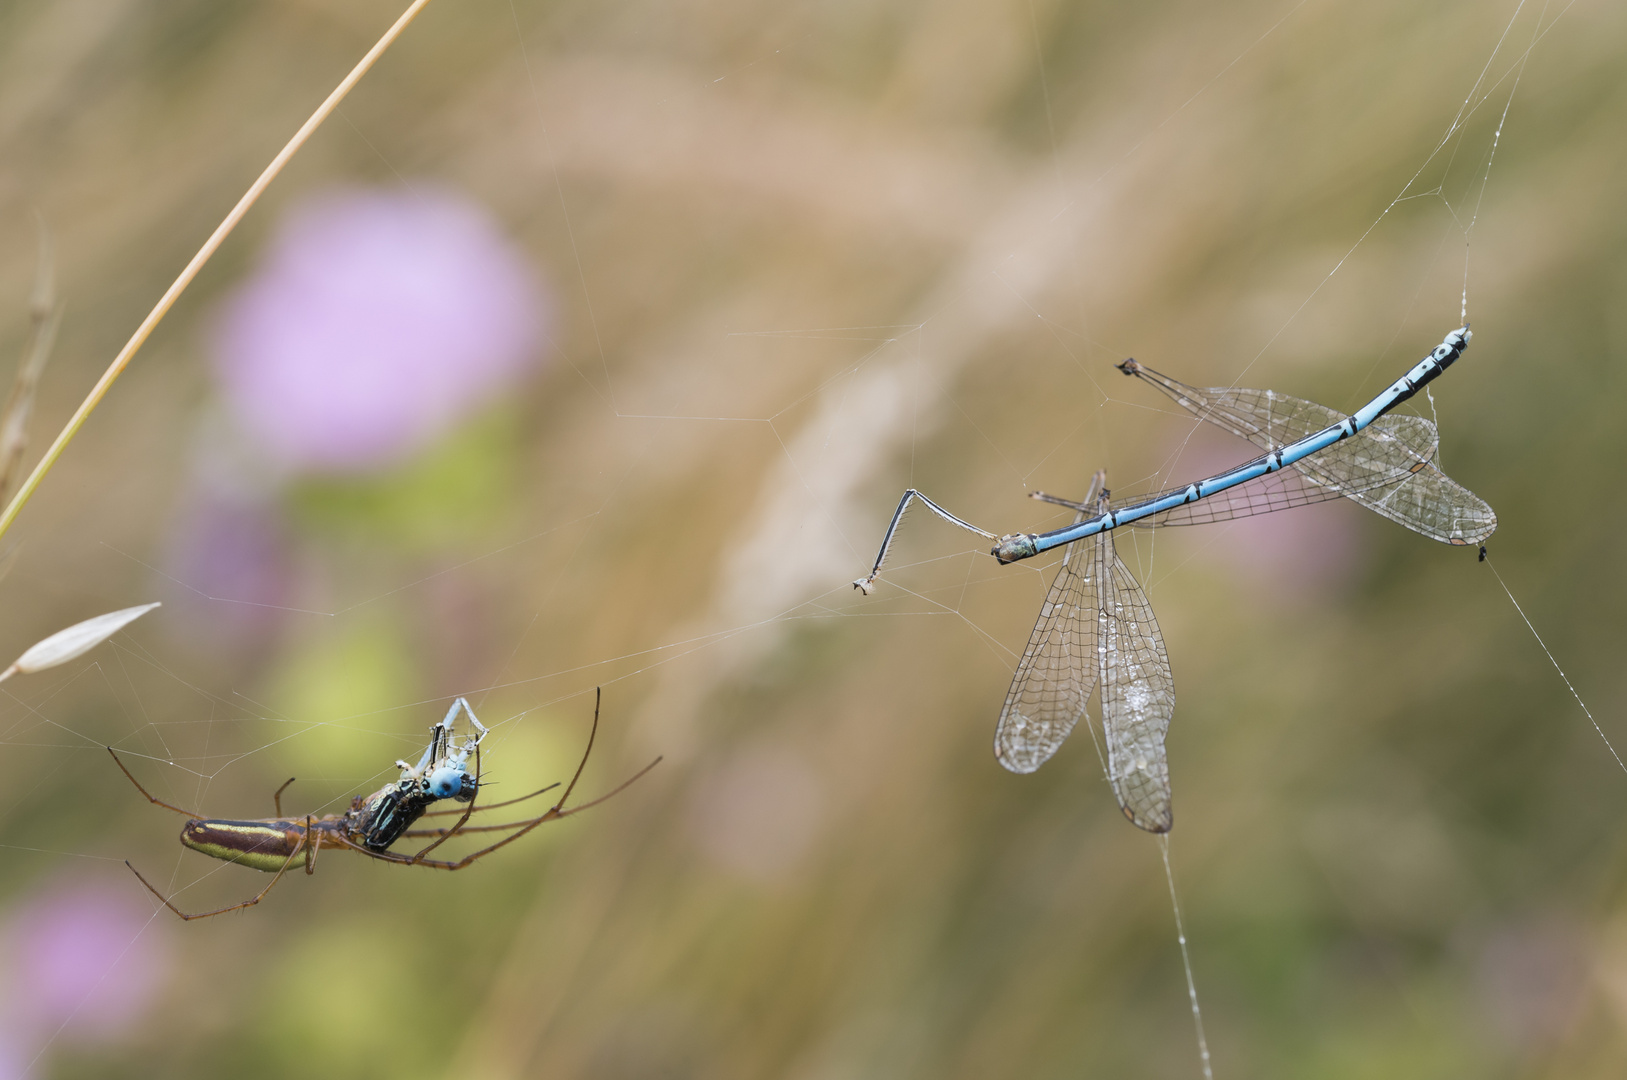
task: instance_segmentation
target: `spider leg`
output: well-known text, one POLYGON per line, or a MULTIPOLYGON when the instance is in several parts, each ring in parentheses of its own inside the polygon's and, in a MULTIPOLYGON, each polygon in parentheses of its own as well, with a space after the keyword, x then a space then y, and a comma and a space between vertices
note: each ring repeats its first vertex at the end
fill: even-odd
MULTIPOLYGON (((501 826, 480 826, 459 828, 458 833, 493 831, 513 827, 515 832, 495 843, 455 861, 420 858, 389 852, 376 852, 339 837, 334 838, 337 842, 350 849, 379 860, 405 866, 416 866, 453 871, 463 869, 479 859, 511 843, 540 825, 569 816, 597 805, 616 795, 653 769, 663 759, 658 757, 614 790, 588 803, 562 811, 557 805, 542 815, 531 820, 511 823, 501 826)), ((424 835, 444 832, 449 836, 453 830, 425 830, 410 832, 402 835, 424 835)))
POLYGON ((338 841, 347 847, 376 859, 397 865, 422 867, 445 870, 460 870, 485 854, 511 842, 538 825, 554 819, 551 811, 539 818, 519 823, 521 830, 499 842, 457 861, 422 858, 386 851, 382 852, 374 851, 342 839, 338 841))
MULTIPOLYGON (((403 856, 385 861, 399 861, 405 864, 426 866, 439 869, 456 870, 462 869, 479 859, 517 840, 537 827, 548 822, 562 819, 593 807, 615 796, 652 770, 663 759, 659 757, 633 776, 608 793, 587 803, 563 811, 558 804, 542 815, 529 821, 509 824, 518 829, 510 835, 457 861, 416 860, 403 856)), ((460 830, 466 832, 494 830, 502 826, 479 826, 460 830)), ((382 857, 391 853, 382 853, 382 857)))
POLYGON ((500 824, 469 826, 465 825, 460 828, 436 828, 408 830, 401 835, 406 838, 437 836, 447 836, 455 831, 459 834, 502 831, 508 829, 524 827, 532 823, 531 819, 500 824))
POLYGON ((412 856, 386 851, 377 851, 366 847, 342 835, 330 836, 330 842, 374 859, 394 864, 408 866, 422 866, 434 868, 450 868, 452 864, 442 860, 426 859, 416 862, 412 856))
POLYGON ((513 832, 499 841, 455 861, 427 859, 424 855, 434 844, 413 856, 369 850, 343 836, 334 836, 336 842, 379 860, 406 866, 418 866, 453 871, 465 868, 484 856, 510 844, 542 824, 563 818, 593 807, 613 797, 644 776, 661 761, 661 756, 608 793, 581 805, 565 810, 564 805, 583 772, 594 745, 599 719, 600 692, 596 691, 595 714, 588 744, 570 784, 558 802, 543 814, 533 819, 501 826, 478 826, 471 829, 464 827, 464 820, 447 830, 424 830, 430 834, 441 834, 437 844, 455 833, 465 831, 495 831, 505 828, 514 828, 513 832))
MULTIPOLYGON (((290 865, 305 849, 305 844, 301 844, 288 857, 267 886, 252 898, 240 903, 212 911, 188 914, 179 909, 140 874, 127 859, 125 864, 145 887, 167 908, 185 921, 215 916, 251 907, 258 904, 280 880, 290 865)), ((306 835, 306 845, 310 839, 309 826, 306 835)), ((307 862, 307 874, 312 871, 307 862)), ((308 827, 310 819, 307 817, 308 827)))
MULTIPOLYGON (((528 800, 545 793, 559 786, 559 781, 522 796, 501 802, 481 805, 475 808, 474 812, 482 812, 513 805, 528 800)), ((462 810, 452 809, 453 810, 428 811, 421 817, 442 816, 449 816, 462 813, 462 810)))
POLYGON ((131 782, 151 803, 184 815, 197 820, 204 820, 204 815, 183 809, 152 796, 135 778, 110 746, 106 748, 117 765, 131 782))
POLYGON ((663 759, 659 757, 608 793, 588 802, 569 809, 562 809, 563 800, 543 815, 528 822, 514 823, 522 826, 512 834, 495 843, 468 855, 458 861, 446 863, 431 861, 423 862, 418 865, 431 865, 441 869, 456 870, 463 869, 477 860, 517 840, 537 827, 545 823, 565 818, 598 805, 620 793, 654 768, 663 759))
POLYGON ((621 784, 609 792, 583 804, 567 809, 561 809, 563 801, 549 812, 556 819, 565 818, 594 807, 614 797, 643 777, 664 760, 664 755, 658 757, 621 784))
POLYGON ((595 712, 587 746, 571 782, 558 802, 544 814, 528 822, 516 823, 521 826, 512 834, 455 862, 420 861, 419 865, 432 865, 442 869, 459 870, 481 858, 517 840, 542 824, 567 817, 600 804, 618 794, 653 769, 663 759, 659 757, 605 795, 567 810, 563 807, 583 772, 594 745, 600 716, 601 688, 596 688, 595 712))
MULTIPOLYGON (((416 829, 403 832, 402 837, 448 836, 454 831, 461 834, 500 831, 512 828, 530 827, 548 820, 561 819, 595 806, 614 796, 640 778, 663 759, 659 757, 638 773, 612 791, 588 803, 562 811, 556 806, 539 818, 493 825, 457 826, 450 828, 416 829)), ((528 798, 558 786, 557 783, 523 798, 528 798)), ((490 810, 506 804, 495 804, 478 808, 482 810, 490 810)), ((443 811, 448 815, 457 811, 443 811)))
POLYGON ((602 687, 596 687, 595 711, 590 731, 590 736, 583 757, 579 763, 577 769, 565 791, 550 813, 559 810, 569 798, 581 776, 587 761, 591 754, 595 740, 600 717, 600 707, 602 699, 602 687))
POLYGON ((274 794, 274 804, 276 816, 281 819, 282 815, 280 805, 280 798, 282 793, 295 781, 296 777, 291 777, 279 787, 274 794))
POLYGON ((477 860, 517 840, 540 825, 557 818, 551 809, 547 814, 527 822, 518 823, 522 826, 508 836, 497 842, 455 861, 443 860, 423 860, 416 862, 409 861, 409 865, 418 865, 451 871, 464 869, 477 860))

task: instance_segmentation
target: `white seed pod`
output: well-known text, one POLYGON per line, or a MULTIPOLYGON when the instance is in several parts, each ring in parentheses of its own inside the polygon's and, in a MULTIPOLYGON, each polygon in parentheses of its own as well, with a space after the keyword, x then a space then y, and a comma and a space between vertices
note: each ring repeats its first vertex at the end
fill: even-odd
POLYGON ((50 668, 77 658, 108 639, 140 616, 161 605, 158 601, 105 614, 80 622, 46 638, 31 647, 9 668, 0 674, 0 681, 16 673, 32 673, 50 668))

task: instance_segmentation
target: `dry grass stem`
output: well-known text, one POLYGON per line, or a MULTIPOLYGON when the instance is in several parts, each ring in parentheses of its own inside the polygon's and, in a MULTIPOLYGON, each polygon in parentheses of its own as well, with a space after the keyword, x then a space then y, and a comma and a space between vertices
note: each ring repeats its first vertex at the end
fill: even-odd
POLYGON ((291 158, 427 4, 431 0, 415 0, 293 136, 241 198, 155 305, 73 414, 0 517, 0 536, 4 535, 51 467, 167 312, 291 158))
POLYGON ((39 247, 34 288, 29 303, 29 334, 8 399, 0 415, 0 500, 11 490, 27 444, 27 426, 40 376, 50 356, 61 317, 61 308, 56 305, 55 293, 54 253, 50 235, 44 220, 39 218, 39 247))

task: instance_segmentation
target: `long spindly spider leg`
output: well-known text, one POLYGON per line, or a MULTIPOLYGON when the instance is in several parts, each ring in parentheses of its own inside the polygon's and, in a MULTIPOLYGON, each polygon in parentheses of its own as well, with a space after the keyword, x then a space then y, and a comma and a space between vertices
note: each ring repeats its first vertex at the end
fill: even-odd
POLYGON ((403 833, 403 837, 410 838, 438 836, 448 836, 454 833, 460 834, 501 831, 520 828, 531 824, 532 820, 528 819, 509 823, 471 826, 465 825, 460 828, 433 828, 409 830, 403 833))
MULTIPOLYGON (((484 812, 499 808, 510 806, 536 797, 560 786, 558 781, 523 796, 497 803, 484 804, 475 808, 473 812, 484 812)), ((446 816, 460 814, 464 811, 457 809, 428 811, 421 817, 446 816)))
POLYGON ((273 797, 274 801, 275 813, 278 818, 282 818, 282 812, 280 806, 280 798, 283 792, 295 781, 296 777, 291 777, 276 790, 273 797))
MULTIPOLYGON (((151 803, 184 815, 195 820, 206 820, 204 815, 178 807, 152 796, 133 776, 113 749, 110 746, 106 748, 120 769, 143 796, 147 798, 151 803)), ((291 777, 275 791, 273 798, 277 817, 281 819, 280 796, 296 779, 291 777)))
POLYGON ((314 873, 314 857, 321 840, 313 838, 312 817, 307 815, 304 835, 302 841, 286 859, 265 888, 249 900, 213 911, 188 914, 179 909, 140 874, 127 859, 125 864, 145 887, 166 907, 185 921, 214 916, 248 908, 257 905, 281 879, 288 868, 301 853, 309 849, 306 866, 306 874, 314 873))
POLYGON ((596 687, 595 711, 586 748, 571 781, 558 801, 548 814, 554 814, 562 809, 565 802, 569 799, 585 768, 586 763, 590 756, 595 742, 600 718, 600 706, 602 698, 602 687, 596 687))
POLYGON ((630 786, 649 772, 664 759, 664 755, 659 756, 613 790, 590 801, 568 809, 561 809, 562 802, 536 823, 541 824, 543 820, 555 820, 562 819, 593 808, 612 798, 630 786))
MULTIPOLYGON (((508 827, 516 827, 516 831, 493 844, 472 853, 456 861, 426 859, 385 852, 368 851, 338 835, 333 840, 379 859, 401 865, 414 865, 447 870, 461 870, 481 858, 513 842, 544 823, 561 819, 591 808, 612 798, 643 777, 661 761, 659 757, 611 791, 582 805, 565 809, 564 805, 580 778, 594 746, 599 719, 599 697, 596 693, 595 715, 587 746, 570 783, 559 801, 543 815, 525 822, 511 823, 508 827)), ((478 826, 472 829, 448 829, 442 839, 448 838, 454 831, 497 831, 500 827, 478 826)))
POLYGON ((131 782, 151 803, 184 815, 195 820, 205 820, 204 815, 189 811, 154 797, 141 785, 124 765, 112 747, 105 747, 117 765, 131 782))
MULTIPOLYGON (((338 842, 381 860, 407 866, 414 865, 453 871, 463 869, 477 860, 513 842, 542 824, 562 819, 592 808, 612 798, 640 779, 664 759, 658 757, 626 781, 608 793, 581 805, 563 811, 557 805, 542 816, 526 822, 512 823, 522 826, 511 835, 485 848, 479 850, 457 861, 425 859, 415 861, 412 857, 388 852, 372 852, 337 837, 338 842)), ((482 831, 483 826, 460 831, 482 831)))

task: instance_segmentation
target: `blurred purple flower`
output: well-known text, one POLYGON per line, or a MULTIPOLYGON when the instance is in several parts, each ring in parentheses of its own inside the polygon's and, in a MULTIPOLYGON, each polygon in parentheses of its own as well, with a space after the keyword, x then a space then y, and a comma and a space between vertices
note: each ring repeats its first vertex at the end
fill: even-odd
MULTIPOLYGON (((1367 511, 1343 499, 1296 508, 1290 511, 1236 519, 1203 530, 1208 550, 1226 561, 1233 570, 1254 580, 1254 588, 1262 599, 1300 599, 1337 589, 1359 568, 1362 552, 1359 540, 1367 511)), ((1166 460, 1179 456, 1179 475, 1197 477, 1213 475, 1237 464, 1251 451, 1235 449, 1241 442, 1222 446, 1205 439, 1202 444, 1182 454, 1185 443, 1166 449, 1166 460)))
POLYGON ((28 1056, 24 1054, 22 1047, 15 1042, 5 1028, 0 1027, 0 1080, 24 1080, 28 1075, 28 1056))
POLYGON ((87 1039, 115 1035, 138 1019, 166 974, 168 955, 152 925, 152 909, 125 890, 112 891, 87 883, 63 883, 45 888, 12 910, 5 933, 9 961, 3 976, 10 1036, 53 1039, 59 1029, 87 1039))
POLYGON ((547 314, 535 273, 481 208, 450 192, 349 190, 314 198, 290 211, 259 271, 226 305, 216 341, 217 372, 232 410, 252 437, 284 464, 319 472, 355 472, 390 465, 432 441, 460 418, 514 382, 536 360, 547 314))
POLYGON ((1253 580, 1257 594, 1263 598, 1295 599, 1315 596, 1343 585, 1359 566, 1364 509, 1342 500, 1229 522, 1213 530, 1215 548, 1237 571, 1253 580))

